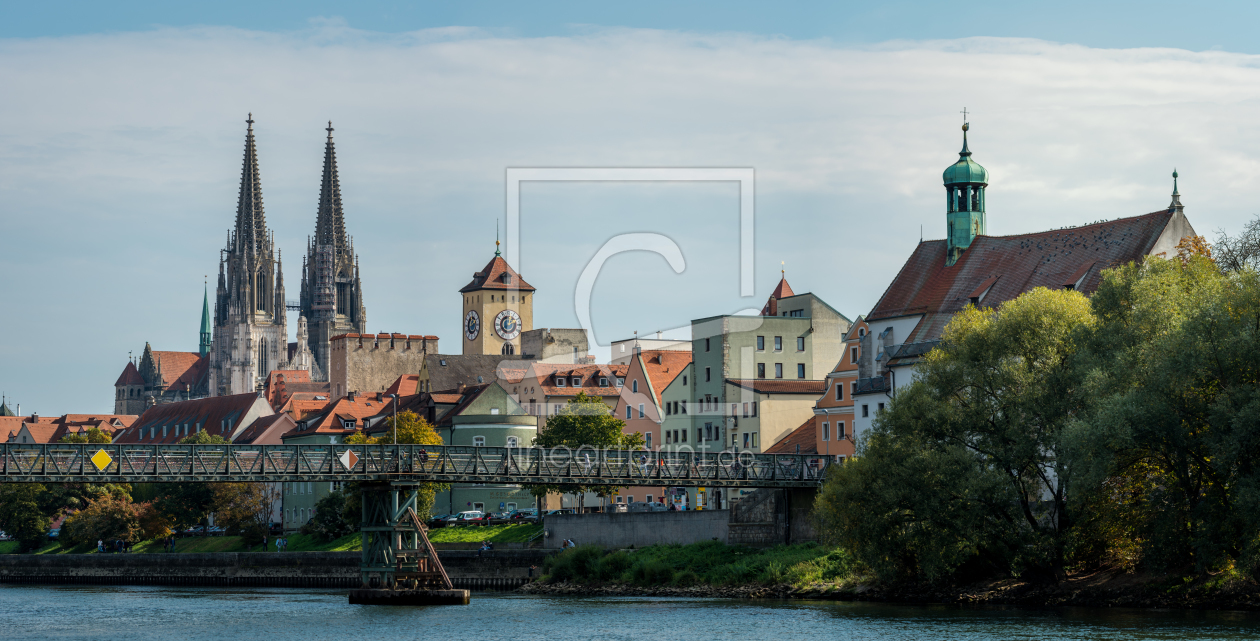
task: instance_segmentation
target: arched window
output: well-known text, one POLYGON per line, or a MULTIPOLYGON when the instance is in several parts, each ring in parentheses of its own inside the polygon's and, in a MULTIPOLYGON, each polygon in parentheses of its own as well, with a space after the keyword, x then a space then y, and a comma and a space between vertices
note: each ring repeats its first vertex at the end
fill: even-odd
POLYGON ((512 355, 516 352, 513 344, 509 342, 504 344, 501 350, 501 355, 512 355))
POLYGON ((507 448, 515 448, 519 447, 519 441, 518 437, 513 436, 509 436, 507 439, 507 448))
POLYGON ((485 436, 473 436, 473 446, 477 447, 481 447, 485 446, 485 436))

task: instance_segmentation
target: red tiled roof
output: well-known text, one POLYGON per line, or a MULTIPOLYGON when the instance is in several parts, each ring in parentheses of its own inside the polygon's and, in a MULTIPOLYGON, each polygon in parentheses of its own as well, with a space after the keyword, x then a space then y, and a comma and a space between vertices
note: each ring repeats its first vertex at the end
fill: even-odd
POLYGON ((234 440, 234 443, 247 444, 251 444, 277 423, 283 421, 292 424, 294 420, 286 414, 282 413, 278 413, 274 415, 259 417, 234 440))
POLYGON ((250 410, 259 397, 257 393, 246 393, 237 395, 214 397, 157 405, 149 408, 128 428, 121 430, 115 438, 115 442, 128 443, 174 443, 185 437, 181 430, 177 435, 175 429, 168 429, 166 436, 162 434, 162 427, 173 428, 177 425, 190 424, 189 435, 195 433, 199 423, 202 430, 227 438, 240 426, 240 421, 250 410), (231 427, 225 427, 225 420, 232 421, 231 427))
POLYGON ((312 421, 304 430, 293 429, 282 436, 285 437, 302 436, 313 434, 341 434, 352 433, 363 426, 361 419, 379 415, 385 407, 389 407, 392 401, 388 398, 382 399, 376 394, 360 395, 353 398, 344 396, 331 403, 321 417, 312 421), (356 419, 357 427, 347 428, 340 422, 344 419, 356 419))
POLYGON ((128 365, 124 369, 115 383, 115 387, 126 385, 145 385, 144 381, 133 362, 129 361, 128 365))
POLYGON ((937 340, 950 318, 988 288, 988 293, 980 304, 985 307, 994 307, 1036 287, 1059 289, 1080 280, 1080 291, 1091 293, 1101 283, 1101 270, 1141 259, 1150 252, 1175 215, 1167 210, 1073 228, 1011 236, 977 236, 955 265, 946 266, 946 240, 921 241, 867 317, 873 328, 878 320, 920 314, 926 316, 906 342, 937 340))
POLYGON ((605 364, 583 365, 543 363, 533 363, 528 374, 522 382, 538 388, 539 392, 521 392, 521 394, 538 393, 549 396, 576 396, 580 391, 594 396, 609 397, 620 396, 621 390, 615 386, 615 378, 624 378, 629 370, 629 364, 605 364), (563 387, 554 385, 556 376, 568 379, 563 387), (575 376, 581 377, 581 387, 573 387, 570 380, 575 376), (607 387, 600 387, 598 379, 602 376, 609 379, 607 387))
POLYGON ((480 290, 507 290, 534 291, 535 289, 523 280, 501 256, 496 255, 481 271, 474 273, 472 281, 459 291, 465 293, 480 290))
POLYGON ((209 355, 203 356, 196 352, 152 351, 154 362, 160 369, 160 375, 168 390, 182 391, 187 388, 196 389, 208 373, 209 355))
POLYGON ((462 394, 456 392, 446 393, 436 392, 429 395, 435 404, 458 404, 462 398, 462 394))
POLYGON ((401 375, 386 391, 387 394, 395 394, 403 396, 416 394, 419 379, 419 375, 401 375))
POLYGON ((782 276, 780 281, 771 294, 761 312, 761 316, 777 316, 777 301, 784 299, 782 298, 790 297, 795 295, 789 284, 787 282, 785 276, 782 276))
POLYGON ((291 398, 277 411, 283 413, 289 414, 295 421, 299 421, 311 415, 323 411, 325 407, 329 406, 330 402, 326 397, 323 399, 312 399, 300 398, 298 394, 291 398))
POLYGON ((778 379, 726 379, 726 383, 753 390, 758 393, 777 394, 812 394, 816 396, 822 394, 826 388, 826 381, 820 380, 778 379))
POLYGON ((802 425, 790 432, 764 452, 768 454, 817 454, 817 432, 815 417, 811 416, 802 425), (798 444, 800 448, 799 453, 797 449, 798 444))
POLYGON ((644 374, 650 380, 655 402, 658 408, 661 404, 661 394, 672 382, 692 361, 692 355, 691 351, 667 350, 646 350, 640 353, 643 362, 644 374))

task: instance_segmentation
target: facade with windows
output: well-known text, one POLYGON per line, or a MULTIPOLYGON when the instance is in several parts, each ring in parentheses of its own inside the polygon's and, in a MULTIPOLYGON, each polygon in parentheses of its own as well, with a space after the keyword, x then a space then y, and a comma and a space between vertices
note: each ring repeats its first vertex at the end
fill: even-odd
POLYGON ((796 295, 783 278, 758 316, 720 316, 692 320, 694 375, 688 396, 692 443, 697 435, 722 446, 710 449, 743 448, 743 435, 747 432, 750 450, 761 451, 773 444, 773 440, 798 427, 809 415, 794 414, 792 419, 772 419, 773 428, 748 431, 739 424, 748 425, 753 405, 761 402, 746 381, 809 383, 795 386, 800 389, 819 389, 810 400, 809 407, 821 391, 821 378, 839 362, 851 321, 812 293, 796 295), (749 416, 744 416, 744 405, 749 406, 749 416), (781 423, 790 423, 780 431, 781 423))
POLYGON ((858 364, 860 357, 860 339, 870 330, 860 315, 847 334, 842 355, 832 372, 826 375, 824 392, 818 398, 813 409, 814 417, 813 433, 817 453, 842 461, 854 455, 856 443, 854 436, 854 395, 857 390, 858 364))

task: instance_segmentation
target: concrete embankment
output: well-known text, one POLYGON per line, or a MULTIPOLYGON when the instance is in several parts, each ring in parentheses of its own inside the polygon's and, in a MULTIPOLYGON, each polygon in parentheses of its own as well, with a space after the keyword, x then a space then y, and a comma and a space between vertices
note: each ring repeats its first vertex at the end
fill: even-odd
MULTIPOLYGON (((290 552, 284 553, 119 554, 0 555, 0 583, 143 585, 182 585, 358 588, 361 584, 359 569, 362 554, 355 552, 290 552)), ((527 583, 531 566, 541 567, 546 557, 554 552, 542 550, 496 550, 479 554, 475 551, 447 550, 438 554, 455 588, 482 590, 511 590, 527 583)))

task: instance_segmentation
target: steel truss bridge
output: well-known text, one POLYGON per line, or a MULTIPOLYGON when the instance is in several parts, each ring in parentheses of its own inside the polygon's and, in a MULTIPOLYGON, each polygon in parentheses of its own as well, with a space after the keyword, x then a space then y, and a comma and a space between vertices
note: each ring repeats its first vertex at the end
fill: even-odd
POLYGON ((546 449, 404 445, 285 445, 0 444, 0 483, 122 483, 360 481, 362 497, 362 587, 400 594, 422 590, 451 590, 451 583, 416 512, 417 494, 422 483, 467 483, 578 486, 666 486, 772 488, 817 488, 829 463, 827 457, 812 455, 777 455, 742 452, 662 452, 556 448, 546 449))
POLYGON ((824 455, 758 454, 747 452, 663 452, 556 448, 544 449, 407 445, 278 445, 0 444, 0 482, 65 483, 270 482, 303 481, 348 481, 407 483, 470 483, 530 485, 651 486, 759 488, 810 488, 820 486, 829 460, 824 455))

